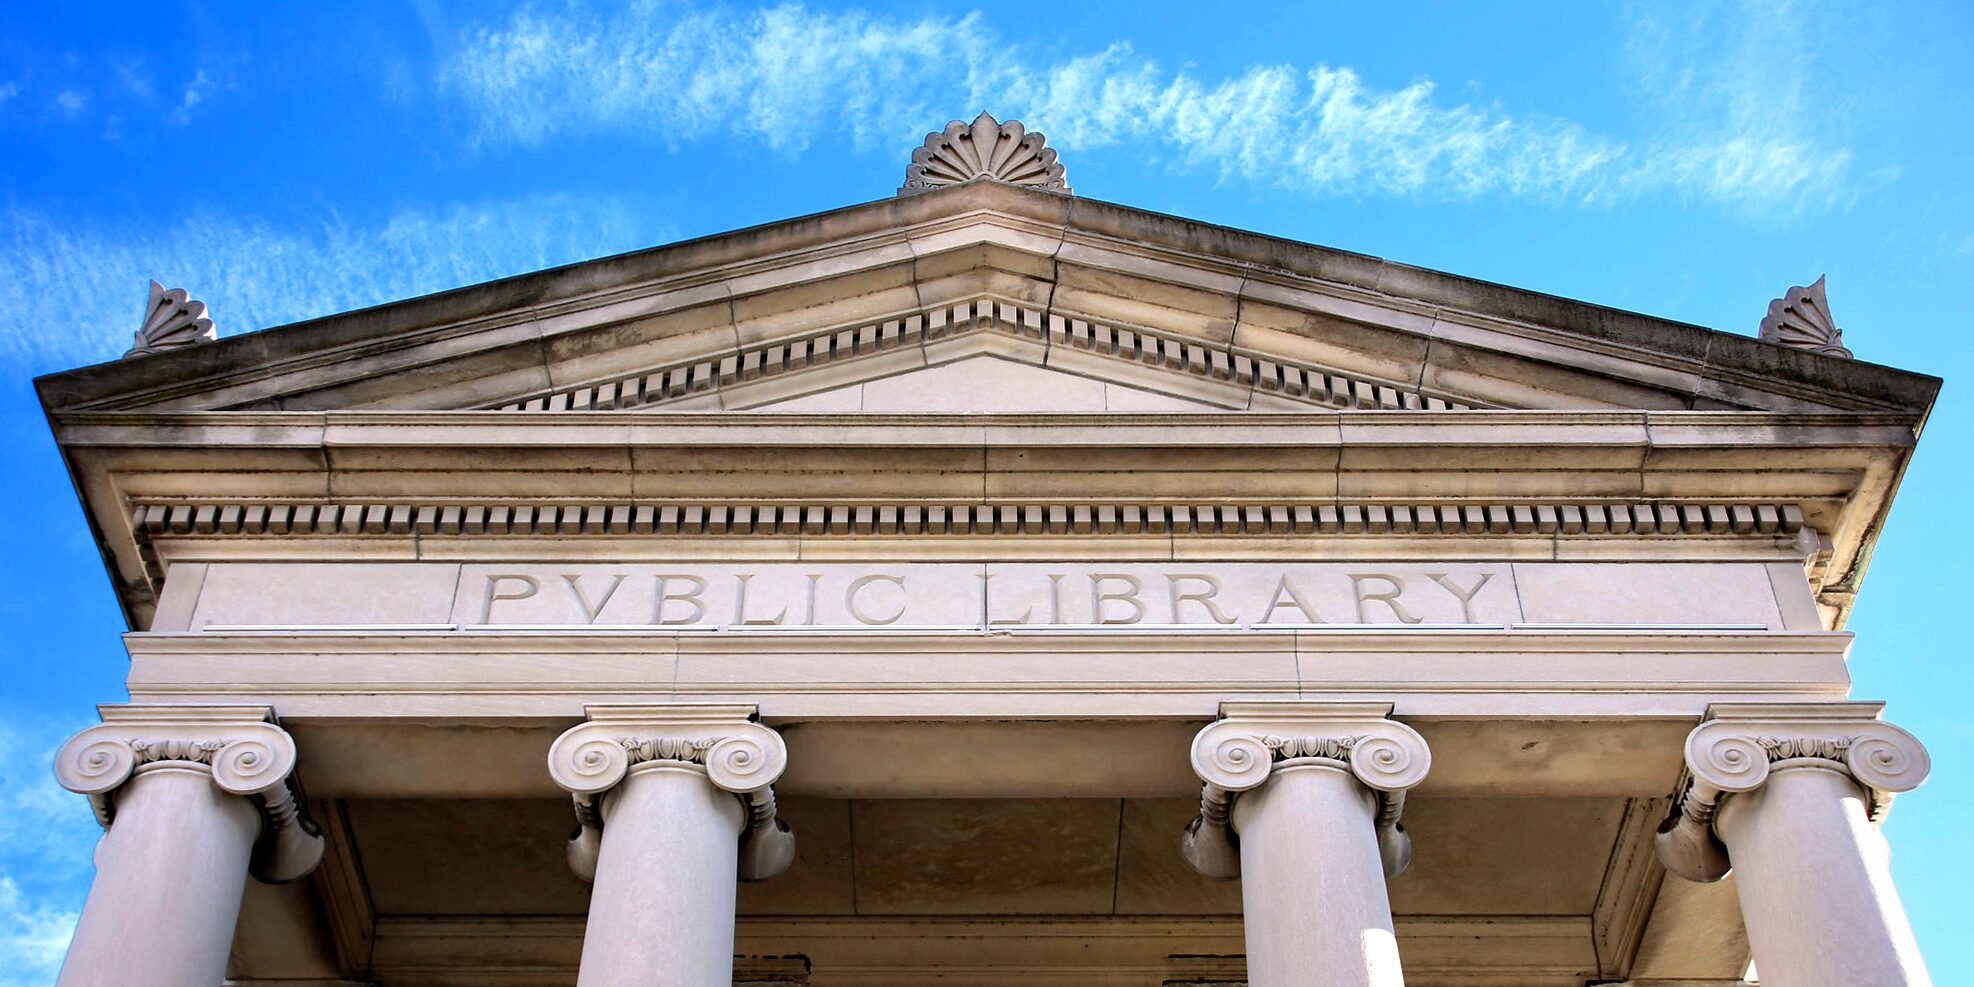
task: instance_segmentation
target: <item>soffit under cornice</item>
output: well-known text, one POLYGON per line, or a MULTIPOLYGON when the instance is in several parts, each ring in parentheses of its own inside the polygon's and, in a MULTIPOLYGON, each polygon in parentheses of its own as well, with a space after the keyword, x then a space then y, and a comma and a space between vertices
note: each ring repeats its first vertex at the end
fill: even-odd
MULTIPOLYGON (((534 274, 45 378, 40 387, 50 409, 273 409, 579 407, 576 394, 657 376, 660 398, 673 372, 682 388, 721 390, 778 346, 847 339, 810 363, 842 368, 896 344, 927 346, 934 327, 960 325, 1038 348, 1075 348, 1069 329, 1078 323, 1160 342, 1164 360, 1134 350, 1121 360, 1210 379, 1217 362, 1260 361, 1336 376, 1354 393, 1392 392, 1397 407, 1624 408, 1755 408, 1780 411, 1925 409, 1938 385, 1930 378, 1344 253, 1089 200, 979 182, 534 274)), ((1333 383, 1314 404, 1339 404, 1333 383)), ((1103 360, 1077 371, 1103 376, 1103 360)))

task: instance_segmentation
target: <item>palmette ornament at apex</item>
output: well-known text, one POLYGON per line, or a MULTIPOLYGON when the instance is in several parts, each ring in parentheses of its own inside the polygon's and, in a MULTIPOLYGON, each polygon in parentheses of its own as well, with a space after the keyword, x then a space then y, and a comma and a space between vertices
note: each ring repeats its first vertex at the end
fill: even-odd
POLYGON ((942 132, 928 134, 923 146, 914 150, 899 195, 904 195, 954 185, 984 177, 1009 184, 1070 194, 1056 150, 1047 147, 1043 133, 1028 131, 1018 120, 1000 122, 984 111, 969 124, 953 119, 942 132))
POLYGON ((149 294, 143 320, 135 334, 134 345, 122 356, 126 358, 182 348, 216 340, 216 331, 204 303, 190 298, 184 288, 165 289, 156 279, 149 282, 149 294))
POLYGON ((1821 276, 1812 285, 1791 287, 1783 296, 1772 301, 1759 327, 1758 336, 1761 340, 1817 353, 1853 359, 1853 353, 1842 344, 1842 333, 1831 316, 1825 289, 1825 277, 1821 276))

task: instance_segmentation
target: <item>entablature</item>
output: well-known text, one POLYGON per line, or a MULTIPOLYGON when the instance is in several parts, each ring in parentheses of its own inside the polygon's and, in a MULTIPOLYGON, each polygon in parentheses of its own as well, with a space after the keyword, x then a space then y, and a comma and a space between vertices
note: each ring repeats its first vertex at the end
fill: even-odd
POLYGON ((1850 583, 1915 435, 1910 416, 1671 412, 1534 412, 1472 411, 1214 415, 988 416, 679 415, 644 413, 340 412, 57 415, 57 431, 142 625, 171 561, 214 558, 539 557, 546 551, 621 558, 693 549, 748 558, 779 555, 1011 557, 1306 557, 1323 550, 1378 557, 1807 557, 1833 627, 1847 605, 1850 583))

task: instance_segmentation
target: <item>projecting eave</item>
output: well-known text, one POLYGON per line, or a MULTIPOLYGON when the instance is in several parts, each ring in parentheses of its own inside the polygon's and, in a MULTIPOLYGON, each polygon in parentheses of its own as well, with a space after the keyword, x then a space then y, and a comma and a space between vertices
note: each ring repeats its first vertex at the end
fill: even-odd
POLYGON ((854 334, 898 325, 889 342, 926 346, 940 326, 998 329, 1045 352, 1079 322, 1178 352, 1167 369, 1186 370, 1185 354, 1196 351, 1205 375, 1218 359, 1265 361, 1325 374, 1426 407, 1825 410, 1926 412, 1938 388, 1934 378, 1349 253, 1078 197, 979 181, 611 257, 44 377, 37 384, 49 410, 186 410, 473 409, 537 402, 566 408, 606 386, 620 405, 626 381, 640 388, 633 403, 652 403, 641 382, 676 375, 681 391, 725 390, 780 347, 796 345, 835 366, 866 356, 854 334))

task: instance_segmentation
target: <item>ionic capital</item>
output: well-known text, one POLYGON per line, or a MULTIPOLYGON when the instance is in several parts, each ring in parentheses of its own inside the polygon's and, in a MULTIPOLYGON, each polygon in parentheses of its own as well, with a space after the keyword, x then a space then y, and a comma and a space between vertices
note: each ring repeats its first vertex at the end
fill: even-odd
POLYGON ((1390 718, 1391 704, 1296 702, 1222 703, 1221 719, 1200 731, 1192 745, 1190 762, 1203 783, 1201 813, 1186 830, 1181 851, 1195 870, 1208 877, 1232 879, 1240 875, 1238 839, 1230 824, 1232 804, 1239 793, 1262 786, 1280 762, 1302 759, 1328 760, 1344 766, 1378 797, 1376 828, 1386 876, 1396 876, 1410 864, 1411 842, 1400 823, 1406 792, 1426 777, 1432 759, 1426 742, 1415 730, 1390 718))
POLYGON ((81 731, 62 746, 55 758, 55 776, 65 788, 88 797, 100 823, 106 830, 113 825, 117 810, 117 792, 130 778, 154 765, 198 766, 224 792, 249 798, 261 811, 263 824, 250 867, 256 879, 279 884, 305 876, 320 862, 324 842, 300 808, 292 774, 298 758, 293 738, 273 722, 272 708, 255 706, 193 706, 127 705, 100 707, 103 723, 81 731))
POLYGON ((639 763, 669 761, 702 766, 711 785, 739 796, 747 810, 746 827, 741 836, 739 878, 754 882, 779 875, 793 861, 793 835, 777 815, 772 787, 787 765, 787 750, 779 733, 756 722, 757 707, 748 705, 587 705, 588 720, 560 735, 548 755, 551 777, 572 796, 580 828, 567 847, 572 870, 586 881, 594 878, 603 827, 602 801, 639 763))
POLYGON ((1685 776, 1672 813, 1656 837, 1657 854, 1670 871, 1691 881, 1720 881, 1732 868, 1727 849, 1713 828, 1716 815, 1725 798, 1762 787, 1774 770, 1795 765, 1836 766, 1850 775, 1869 796, 1868 815, 1875 823, 1884 817, 1894 794, 1916 788, 1930 771, 1930 760, 1923 746, 1909 732, 1877 719, 1883 704, 1868 701, 1782 704, 1714 704, 1704 721, 1689 734, 1685 744, 1685 776))

